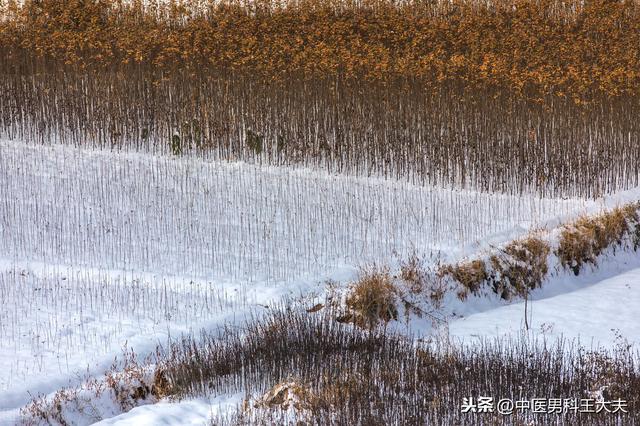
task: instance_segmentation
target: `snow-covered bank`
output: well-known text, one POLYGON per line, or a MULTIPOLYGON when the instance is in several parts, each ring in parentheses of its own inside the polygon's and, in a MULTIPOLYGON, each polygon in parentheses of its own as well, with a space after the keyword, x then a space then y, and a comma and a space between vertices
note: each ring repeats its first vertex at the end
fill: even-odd
MULTIPOLYGON (((620 336, 640 349, 640 319, 637 314, 640 303, 640 267, 626 272, 614 274, 610 271, 603 271, 603 275, 612 275, 602 280, 577 289, 574 282, 557 282, 546 291, 539 291, 527 305, 530 333, 534 336, 544 336, 552 340, 561 337, 571 340, 577 339, 586 347, 603 347, 612 348, 620 342, 620 336), (545 292, 550 297, 543 297, 545 292)), ((519 301, 508 305, 469 315, 453 321, 448 325, 451 338, 471 343, 476 339, 517 335, 525 331, 525 312, 524 301, 519 301)))

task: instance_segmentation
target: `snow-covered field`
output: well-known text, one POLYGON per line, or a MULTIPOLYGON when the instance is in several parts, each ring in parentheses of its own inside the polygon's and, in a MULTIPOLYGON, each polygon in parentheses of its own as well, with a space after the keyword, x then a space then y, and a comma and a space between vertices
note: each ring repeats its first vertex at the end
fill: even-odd
POLYGON ((415 248, 421 252, 440 251, 447 255, 458 255, 463 247, 496 233, 515 228, 521 232, 550 218, 582 211, 591 204, 581 200, 544 199, 412 186, 402 182, 336 176, 312 171, 202 161, 195 158, 155 157, 140 154, 85 151, 68 147, 39 147, 5 142, 0 144, 0 249, 5 258, 169 274, 264 281, 288 281, 306 274, 311 276, 335 267, 373 261, 386 261, 396 254, 405 255, 415 248))
MULTIPOLYGON (((374 262, 387 263, 415 251, 434 259, 454 260, 480 247, 614 203, 613 199, 602 201, 540 199, 535 196, 516 197, 463 190, 416 187, 403 182, 329 175, 318 171, 265 167, 240 163, 217 163, 194 158, 156 157, 138 153, 92 151, 60 146, 43 147, 2 140, 0 144, 0 384, 0 424, 14 424, 18 411, 34 394, 47 393, 105 371, 126 346, 144 357, 172 336, 244 321, 248 316, 285 297, 321 294, 327 279, 345 282, 354 277, 358 266, 374 262)), ((555 281, 531 296, 532 331, 551 336, 580 337, 582 341, 613 345, 618 333, 632 340, 640 335, 640 324, 632 306, 640 306, 640 258, 623 254, 593 273, 579 278, 559 274, 555 281)), ((501 335, 521 332, 524 308, 520 302, 505 306, 503 302, 493 300, 465 306, 462 318, 449 322, 451 337, 472 340, 481 335, 501 335)), ((238 404, 240 396, 140 407, 101 424, 203 424, 213 411, 238 404)))

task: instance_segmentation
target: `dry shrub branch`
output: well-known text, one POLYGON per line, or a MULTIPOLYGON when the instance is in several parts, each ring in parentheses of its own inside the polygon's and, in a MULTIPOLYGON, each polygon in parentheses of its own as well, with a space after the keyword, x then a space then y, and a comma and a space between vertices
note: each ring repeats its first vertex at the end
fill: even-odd
MULTIPOLYGON (((281 82, 261 82, 257 77, 225 73, 197 76, 167 74, 154 69, 110 70, 75 72, 52 66, 46 73, 0 73, 0 137, 47 144, 57 142, 103 149, 131 149, 161 154, 194 155, 267 164, 315 167, 333 172, 407 180, 415 184, 466 187, 478 190, 519 194, 534 192, 551 197, 595 197, 640 184, 640 97, 599 97, 597 107, 584 108, 558 96, 545 97, 544 106, 490 89, 476 90, 457 83, 443 83, 436 89, 427 88, 418 80, 399 79, 385 83, 343 78, 306 80, 300 76, 281 82), (156 84, 150 76, 163 77, 156 84)), ((11 65, 0 61, 0 68, 11 65)))
POLYGON ((519 194, 532 190, 548 196, 592 197, 637 185, 640 174, 640 43, 640 4, 636 1, 527 0, 486 2, 479 0, 431 1, 335 0, 253 1, 203 0, 156 2, 25 0, 0 3, 0 137, 49 143, 53 141, 110 148, 133 148, 180 155, 195 153, 226 159, 315 166, 333 171, 399 178, 422 184, 452 185, 519 194))

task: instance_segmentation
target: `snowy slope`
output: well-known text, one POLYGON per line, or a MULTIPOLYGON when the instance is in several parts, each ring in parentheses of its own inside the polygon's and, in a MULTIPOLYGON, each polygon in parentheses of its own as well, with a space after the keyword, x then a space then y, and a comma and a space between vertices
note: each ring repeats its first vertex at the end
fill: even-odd
POLYGON ((187 425, 199 426, 208 424, 208 419, 219 413, 228 413, 229 410, 235 410, 242 402, 244 394, 235 394, 230 396, 224 395, 216 397, 188 400, 176 403, 167 403, 163 402, 156 404, 137 407, 130 411, 115 417, 98 422, 96 425, 105 426, 109 425, 128 426, 156 425, 160 426, 187 425))
POLYGON ((460 254, 462 248, 489 236, 511 230, 523 233, 529 228, 561 215, 581 213, 595 204, 581 199, 541 199, 533 195, 520 197, 410 185, 405 182, 338 176, 302 169, 263 167, 241 163, 210 162, 194 158, 158 157, 136 153, 85 150, 60 146, 31 146, 20 143, 0 142, 0 257, 57 264, 140 271, 169 275, 187 275, 202 278, 285 281, 324 272, 336 267, 375 261, 386 262, 395 255, 403 255, 415 249, 425 253, 441 251, 446 257, 460 254))
MULTIPOLYGON (((116 357, 122 358, 124 346, 143 357, 153 353, 157 345, 164 345, 169 337, 178 338, 181 334, 198 333, 202 328, 211 330, 223 324, 243 323, 251 315, 264 310, 263 306, 279 302, 285 297, 293 298, 319 290, 319 281, 298 280, 285 285, 256 284, 247 286, 235 281, 209 281, 186 277, 168 276, 43 264, 35 262, 11 263, 0 261, 0 294, 6 302, 0 309, 0 411, 19 407, 31 399, 30 394, 49 393, 63 386, 80 383, 86 376, 101 374, 109 368, 116 357)), ((353 270, 345 269, 335 273, 333 279, 345 279, 353 275, 353 270)))
MULTIPOLYGON (((528 307, 530 329, 528 334, 534 336, 544 336, 552 340, 562 337, 570 340, 577 339, 585 347, 603 347, 611 348, 620 342, 620 336, 640 348, 640 320, 638 316, 640 304, 640 267, 611 277, 590 285, 550 297, 530 301, 528 307)), ((455 339, 471 343, 476 339, 489 338, 493 336, 504 337, 520 335, 524 330, 524 302, 516 302, 509 305, 470 315, 451 322, 449 326, 449 334, 455 339)), ((636 264, 640 266, 640 260, 636 260, 636 264)))

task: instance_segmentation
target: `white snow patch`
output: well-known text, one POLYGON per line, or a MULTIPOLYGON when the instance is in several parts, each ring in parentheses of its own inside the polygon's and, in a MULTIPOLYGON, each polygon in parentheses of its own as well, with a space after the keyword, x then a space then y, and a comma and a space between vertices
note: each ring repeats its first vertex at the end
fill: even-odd
POLYGON ((235 410, 242 402, 245 394, 238 393, 231 395, 223 395, 215 397, 187 400, 175 403, 165 402, 137 407, 126 413, 96 423, 96 425, 103 426, 111 425, 126 426, 156 425, 160 426, 201 425, 208 425, 211 417, 218 415, 226 415, 235 410))
MULTIPOLYGON (((640 305, 640 267, 603 280, 595 284, 554 296, 530 301, 528 308, 530 323, 530 334, 554 340, 560 337, 571 340, 578 339, 586 347, 604 347, 610 349, 619 343, 620 336, 636 346, 640 345, 640 321, 638 309, 640 305)), ((483 312, 473 314, 451 322, 449 326, 449 334, 455 339, 470 343, 477 339, 483 339, 494 336, 502 337, 519 335, 524 330, 524 302, 522 301, 483 312)))

